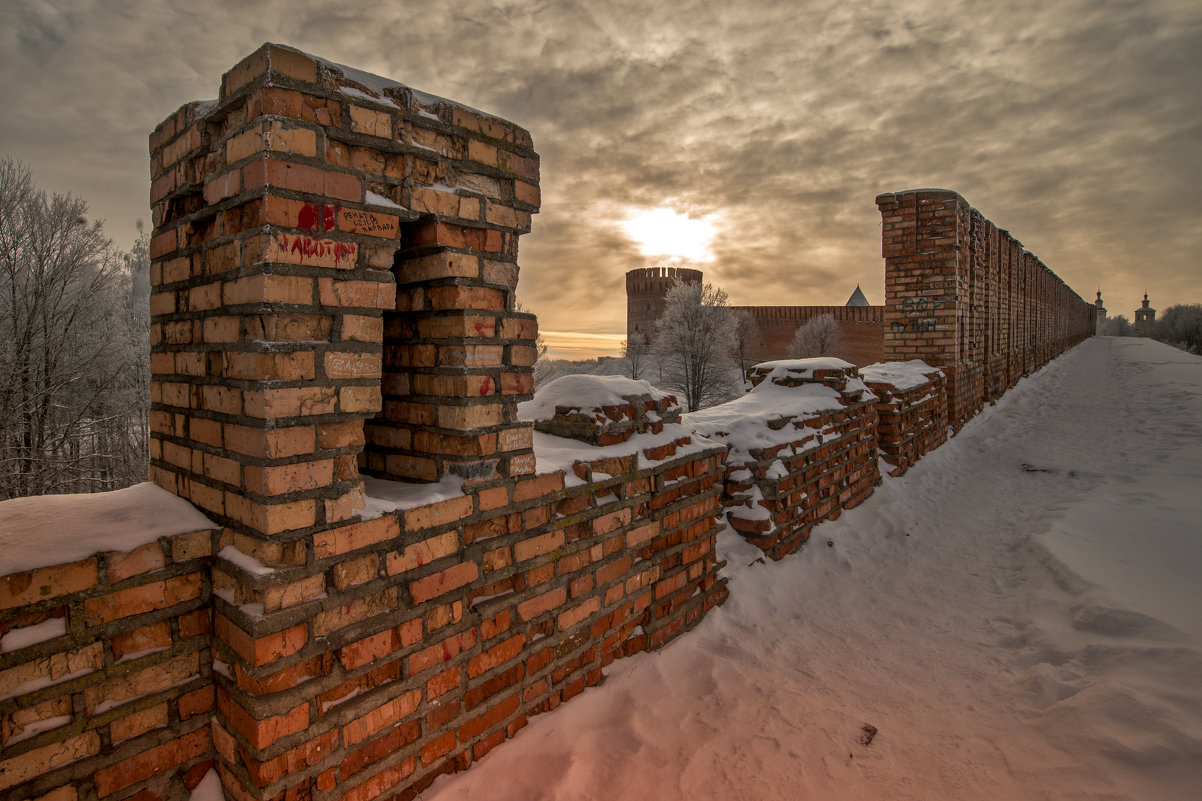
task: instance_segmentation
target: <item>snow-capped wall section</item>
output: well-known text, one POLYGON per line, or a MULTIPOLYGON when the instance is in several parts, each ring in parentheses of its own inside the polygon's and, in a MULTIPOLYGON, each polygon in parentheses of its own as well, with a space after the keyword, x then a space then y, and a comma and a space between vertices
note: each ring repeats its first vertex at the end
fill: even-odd
POLYGON ((701 436, 721 442, 728 447, 723 503, 729 525, 776 560, 804 545, 813 526, 863 502, 880 480, 877 463, 875 396, 862 381, 855 366, 839 359, 818 358, 763 363, 750 371, 754 386, 747 395, 724 404, 684 415, 683 423, 701 436))
POLYGON ((900 476, 925 454, 944 443, 948 434, 947 395, 944 373, 920 360, 905 362, 878 363, 860 369, 861 378, 877 397, 876 407, 878 418, 876 429, 879 450, 882 458, 890 467, 890 476, 900 476))
POLYGON ((212 664, 209 563, 219 531, 189 504, 149 483, 108 493, 22 498, 0 502, 0 627, 0 796, 15 798, 123 798, 144 787, 158 793, 174 783, 181 789, 198 780, 214 763, 208 723, 215 705, 212 664))
POLYGON ((569 375, 551 381, 538 392, 532 400, 519 405, 518 410, 520 418, 533 421, 536 431, 602 446, 612 445, 627 441, 635 434, 660 434, 665 426, 680 423, 681 407, 674 396, 652 387, 647 381, 629 379, 621 376, 569 375))

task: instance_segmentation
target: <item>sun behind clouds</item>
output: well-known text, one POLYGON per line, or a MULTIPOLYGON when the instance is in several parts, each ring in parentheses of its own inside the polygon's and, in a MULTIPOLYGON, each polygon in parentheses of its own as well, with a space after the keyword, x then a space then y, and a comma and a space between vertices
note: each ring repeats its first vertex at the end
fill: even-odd
POLYGON ((714 255, 710 247, 717 230, 710 217, 695 219, 664 207, 631 213, 621 224, 626 234, 636 242, 643 255, 652 258, 696 262, 713 262, 714 255))

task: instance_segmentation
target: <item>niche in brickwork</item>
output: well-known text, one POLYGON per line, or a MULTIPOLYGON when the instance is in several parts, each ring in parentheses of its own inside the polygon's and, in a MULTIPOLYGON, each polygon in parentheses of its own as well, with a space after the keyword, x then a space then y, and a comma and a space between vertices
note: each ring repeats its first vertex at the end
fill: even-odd
POLYGON ((367 475, 387 479, 431 482, 449 475, 479 483, 526 471, 510 463, 515 451, 529 451, 529 431, 516 420, 516 401, 532 390, 529 371, 534 358, 531 339, 535 317, 512 312, 516 263, 483 258, 487 238, 497 235, 494 229, 455 227, 431 216, 403 227, 392 267, 397 287, 395 308, 384 311, 382 350, 382 412, 365 424, 365 446, 359 468, 367 475))

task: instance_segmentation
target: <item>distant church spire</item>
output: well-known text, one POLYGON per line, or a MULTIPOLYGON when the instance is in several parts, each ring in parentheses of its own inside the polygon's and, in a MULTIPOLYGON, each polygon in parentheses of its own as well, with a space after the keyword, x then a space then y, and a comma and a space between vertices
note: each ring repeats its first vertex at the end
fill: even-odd
POLYGON ((1145 290, 1141 308, 1135 310, 1134 333, 1138 336, 1151 336, 1155 323, 1156 310, 1151 308, 1147 292, 1145 290))

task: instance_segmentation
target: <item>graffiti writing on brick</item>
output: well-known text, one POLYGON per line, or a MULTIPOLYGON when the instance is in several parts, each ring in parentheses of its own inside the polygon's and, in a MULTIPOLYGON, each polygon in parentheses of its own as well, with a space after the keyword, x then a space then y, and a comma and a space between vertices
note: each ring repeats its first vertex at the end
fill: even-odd
POLYGON ((344 228, 359 233, 382 235, 388 235, 394 233, 398 227, 396 221, 390 218, 364 211, 348 209, 341 210, 344 228))
POLYGON ((322 204, 304 203, 297 216, 297 227, 304 229, 313 230, 321 229, 327 231, 333 230, 336 224, 337 206, 322 204))
POLYGON ((907 316, 911 319, 890 322, 890 332, 894 334, 921 334, 936 330, 937 326, 937 321, 932 315, 941 308, 951 305, 950 300, 943 298, 938 298, 918 297, 920 298, 903 298, 901 304, 901 313, 907 316))
POLYGON ((936 329, 936 320, 932 318, 918 319, 904 321, 894 321, 890 323, 890 329, 891 333, 899 334, 910 333, 925 333, 936 329))
POLYGON ((358 249, 357 244, 282 233, 274 234, 268 256, 269 261, 332 267, 353 266, 358 249))
POLYGON ((944 298, 930 298, 922 297, 920 298, 902 298, 901 309, 903 314, 920 315, 933 313, 948 304, 944 298))
POLYGON ((513 450, 524 447, 528 447, 530 443, 529 436, 529 431, 525 429, 513 430, 504 430, 501 434, 502 450, 513 450))

